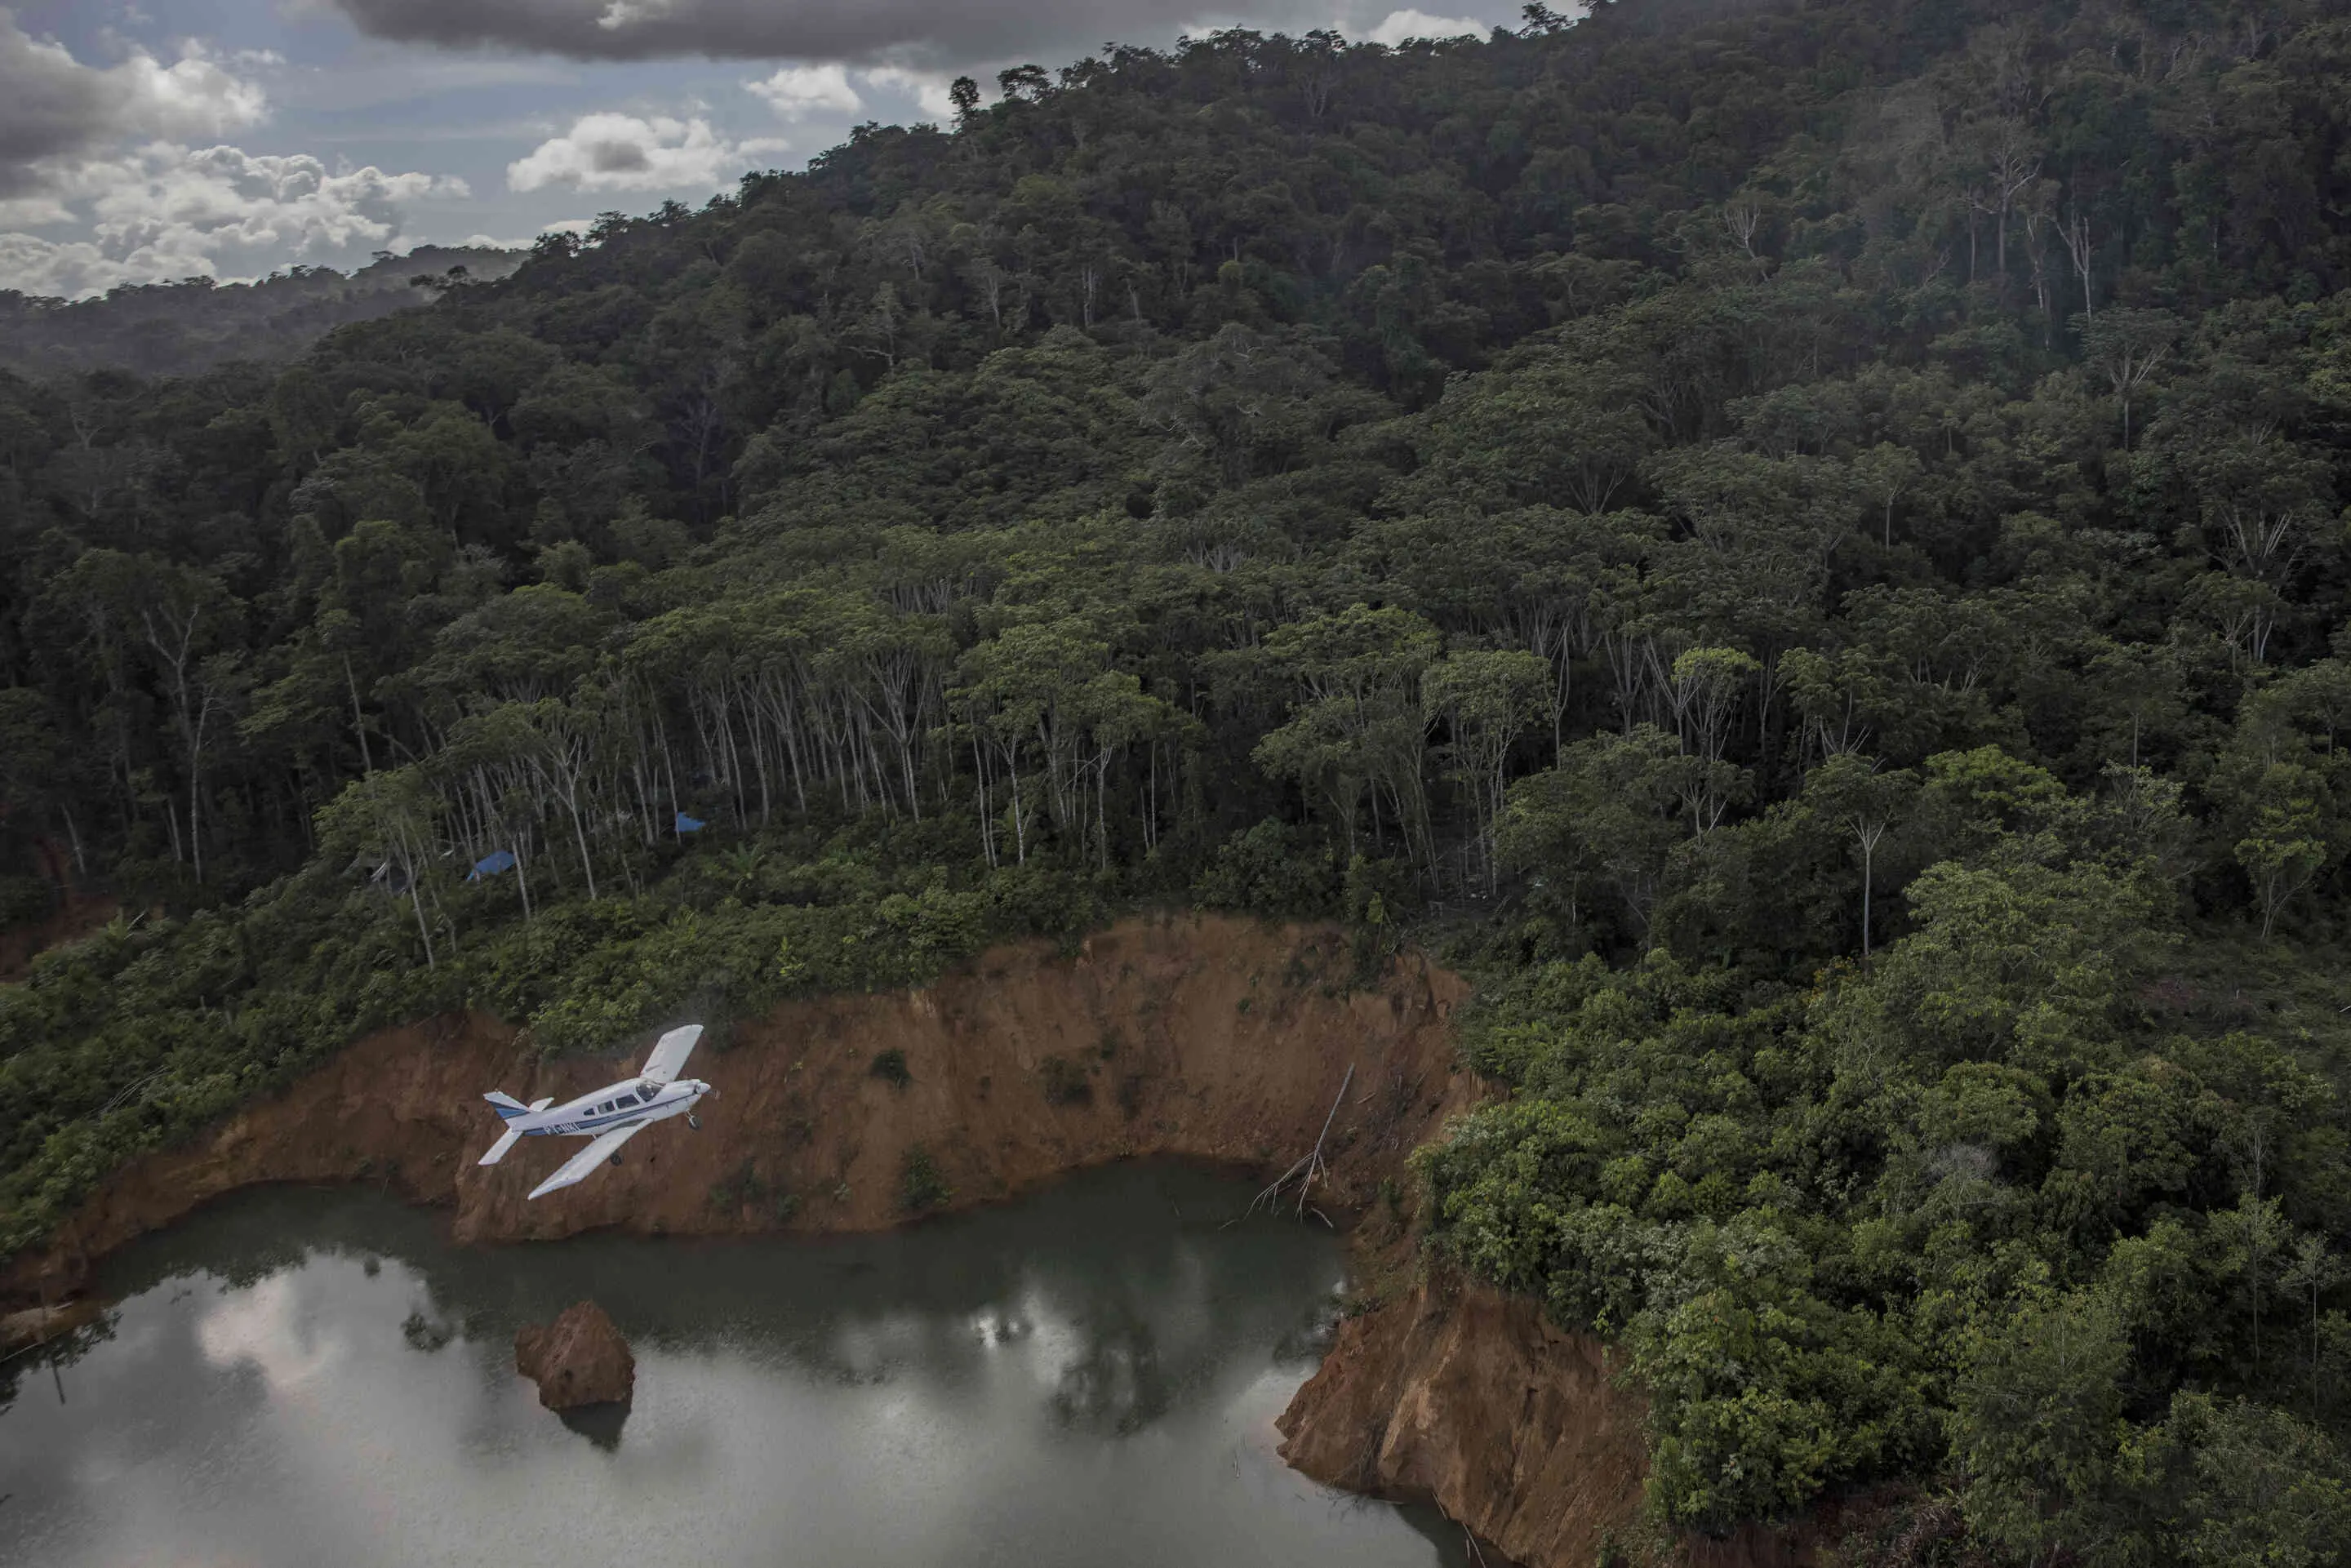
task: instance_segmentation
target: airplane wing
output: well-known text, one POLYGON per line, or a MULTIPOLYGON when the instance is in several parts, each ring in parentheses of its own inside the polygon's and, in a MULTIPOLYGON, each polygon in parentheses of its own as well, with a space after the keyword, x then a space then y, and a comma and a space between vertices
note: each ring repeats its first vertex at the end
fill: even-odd
POLYGON ((704 1025, 695 1024, 670 1030, 662 1036, 647 1058, 638 1077, 657 1085, 664 1085, 675 1079, 702 1033, 704 1025))
POLYGON ((585 1148, 567 1161, 528 1195, 532 1199, 580 1182, 594 1171, 600 1164, 614 1154, 635 1134, 649 1123, 639 1121, 614 1127, 598 1135, 585 1148))

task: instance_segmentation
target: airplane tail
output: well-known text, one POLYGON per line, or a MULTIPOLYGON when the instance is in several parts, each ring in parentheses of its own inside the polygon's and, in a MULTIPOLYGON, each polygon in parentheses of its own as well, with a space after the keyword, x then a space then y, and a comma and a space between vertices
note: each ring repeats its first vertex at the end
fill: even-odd
MULTIPOLYGON (((543 1098, 528 1106, 501 1092, 491 1092, 484 1096, 501 1118, 509 1124, 517 1117, 543 1110, 552 1103, 552 1097, 543 1098)), ((525 1130, 510 1125, 477 1163, 484 1166, 496 1165, 524 1134, 525 1130)))

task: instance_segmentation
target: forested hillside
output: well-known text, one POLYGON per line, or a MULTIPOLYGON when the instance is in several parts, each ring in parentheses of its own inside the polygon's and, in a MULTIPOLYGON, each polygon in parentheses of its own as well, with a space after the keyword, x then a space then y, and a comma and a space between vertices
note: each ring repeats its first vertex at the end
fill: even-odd
POLYGON ((800 988, 910 983, 1006 933, 1071 932, 1143 902, 1343 915, 1370 961, 1410 931, 1481 975, 1473 1059, 1515 1092, 1422 1156, 1436 1250, 1623 1343, 1649 1396, 1656 1518, 1711 1531, 1874 1487, 1902 1501, 1868 1562, 2304 1563, 2341 1561, 2351 1534, 2351 1140, 2346 1140, 2351 684, 2344 466, 2351 364, 2351 22, 2320 0, 1623 0, 1483 41, 1386 48, 1235 33, 960 86, 954 126, 865 129, 802 173, 750 175, 735 195, 549 239, 513 277, 331 334, 294 366, 0 387, 0 780, 15 917, 44 909, 36 841, 140 914, 0 991, 0 1250, 25 1247, 127 1154, 184 1133, 373 1025, 464 1002, 526 1020, 547 1050, 601 1047, 689 1003, 717 1024, 800 988))
POLYGON ((0 289, 0 369, 36 379, 114 369, 151 376, 183 376, 204 372, 232 361, 289 360, 334 328, 414 307, 451 287, 503 278, 519 266, 521 253, 481 247, 422 246, 405 256, 386 256, 348 275, 327 267, 297 267, 249 283, 221 284, 202 276, 172 283, 119 286, 100 297, 71 301, 0 289))

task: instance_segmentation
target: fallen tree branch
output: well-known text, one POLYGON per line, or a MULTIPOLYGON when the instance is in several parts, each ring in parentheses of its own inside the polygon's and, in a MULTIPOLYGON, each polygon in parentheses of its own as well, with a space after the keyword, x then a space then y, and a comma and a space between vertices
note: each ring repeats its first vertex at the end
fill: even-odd
POLYGON ((1294 1178, 1298 1179, 1296 1218, 1304 1218, 1308 1195, 1317 1176, 1328 1176, 1328 1166, 1322 1154, 1338 1109, 1343 1103, 1356 1068, 1351 1062, 1312 1149, 1254 1197, 1244 1214, 1230 1223, 1236 1223, 1256 1212, 1259 1206, 1277 1207, 1282 1197, 1282 1189, 1294 1178))

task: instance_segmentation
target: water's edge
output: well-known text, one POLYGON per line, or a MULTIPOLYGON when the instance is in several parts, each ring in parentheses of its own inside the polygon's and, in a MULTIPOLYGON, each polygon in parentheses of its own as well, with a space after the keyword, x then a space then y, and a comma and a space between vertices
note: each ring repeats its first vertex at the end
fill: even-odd
POLYGON ((1279 1463, 1270 1423, 1321 1354, 1347 1277, 1343 1244, 1322 1229, 1263 1219, 1230 1227, 1252 1186, 1191 1167, 1154 1161, 1086 1173, 1023 1201, 880 1235, 653 1239, 608 1232, 525 1249, 455 1245, 446 1218, 363 1191, 258 1188, 215 1204, 116 1253, 93 1281, 120 1301, 62 1369, 22 1372, 0 1422, 0 1468, 16 1491, 0 1563, 146 1561, 164 1540, 180 1557, 302 1562, 346 1539, 345 1560, 644 1561, 1093 1562, 1339 1561, 1405 1567, 1466 1561, 1458 1529, 1437 1516, 1343 1500, 1279 1463), (512 1331, 585 1296, 611 1310, 639 1356, 638 1394, 626 1410, 559 1424, 512 1372, 512 1331), (343 1537, 353 1508, 390 1534, 343 1537), (654 1519, 691 1521, 666 1534, 642 1526, 654 1519))
POLYGON ((42 1249, 12 1259, 0 1277, 0 1305, 20 1310, 81 1292, 98 1260, 222 1194, 265 1182, 372 1183, 410 1201, 449 1207, 460 1243, 542 1239, 606 1229, 666 1236, 882 1230, 905 1222, 908 1162, 920 1154, 946 1182, 947 1209, 1001 1200, 1076 1170, 1133 1157, 1175 1155, 1272 1175, 1313 1147, 1328 1119, 1326 1199, 1359 1206, 1479 1090, 1455 1065, 1448 1016, 1469 988, 1458 976, 1407 956, 1368 986, 1357 985, 1343 931, 1196 915, 1129 919, 1095 935, 1071 957, 1041 942, 998 948, 925 990, 799 999, 732 1029, 728 1047, 697 1055, 695 1070, 720 1088, 698 1133, 668 1124, 634 1140, 621 1166, 533 1203, 526 1194, 577 1145, 557 1138, 527 1140, 496 1168, 473 1163, 497 1130, 479 1096, 493 1086, 527 1097, 578 1094, 625 1074, 630 1059, 538 1061, 510 1026, 479 1014, 454 1015, 363 1037, 285 1092, 254 1104, 183 1146, 141 1157, 108 1180, 42 1249), (906 1081, 876 1075, 874 1061, 898 1051, 906 1081))

